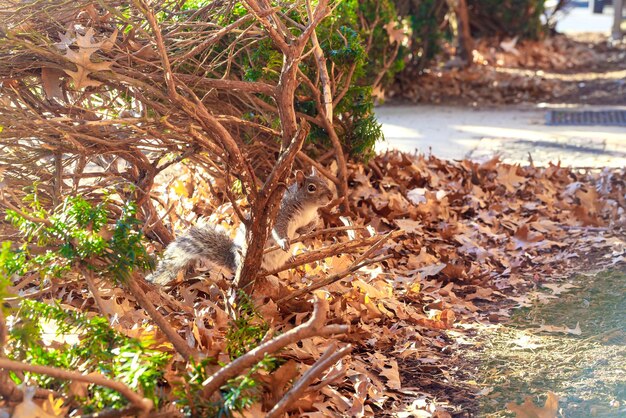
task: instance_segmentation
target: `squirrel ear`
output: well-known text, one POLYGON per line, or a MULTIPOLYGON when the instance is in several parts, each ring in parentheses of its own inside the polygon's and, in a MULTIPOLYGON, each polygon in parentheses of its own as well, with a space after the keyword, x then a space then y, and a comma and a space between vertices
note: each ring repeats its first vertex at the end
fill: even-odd
POLYGON ((311 168, 311 174, 312 178, 313 176, 317 176, 317 171, 315 167, 313 165, 311 168))
POLYGON ((296 170, 296 181, 299 187, 302 187, 304 184, 305 180, 305 176, 303 172, 299 170, 296 170))

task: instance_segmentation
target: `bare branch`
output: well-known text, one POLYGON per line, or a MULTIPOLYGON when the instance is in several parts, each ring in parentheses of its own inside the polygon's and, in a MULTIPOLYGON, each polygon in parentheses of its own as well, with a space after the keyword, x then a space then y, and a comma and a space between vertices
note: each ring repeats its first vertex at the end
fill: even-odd
POLYGON ((109 316, 107 310, 105 309, 105 305, 99 292, 94 281, 93 273, 87 266, 83 266, 82 270, 86 273, 83 276, 92 295, 101 314, 108 318, 109 316))
MULTIPOLYGON (((333 118, 333 100, 330 79, 326 65, 326 60, 318 40, 315 30, 311 31, 311 41, 313 45, 313 53, 315 57, 318 68, 319 75, 322 87, 322 93, 323 99, 321 108, 323 117, 327 118, 332 124, 333 118)), ((307 0, 306 3, 309 20, 313 21, 313 12, 311 8, 310 0, 307 0)))
POLYGON ((309 131, 310 127, 307 123, 302 123, 298 129, 296 135, 290 143, 287 149, 282 152, 277 162, 258 195, 257 199, 254 203, 247 231, 249 239, 244 258, 235 275, 235 286, 249 293, 252 292, 253 284, 260 266, 263 254, 263 249, 273 222, 276 217, 285 188, 284 183, 290 173, 296 154, 300 150, 309 131))
POLYGON ((329 368, 342 358, 351 352, 352 346, 348 345, 335 352, 337 344, 333 342, 311 368, 305 373, 301 377, 274 407, 267 413, 266 418, 276 418, 281 416, 288 411, 289 406, 298 399, 300 399, 302 395, 311 384, 317 379, 329 368))
POLYGON ((88 375, 84 375, 80 373, 47 366, 35 365, 28 364, 15 361, 4 358, 0 358, 0 369, 23 372, 28 372, 47 375, 56 378, 89 383, 110 388, 117 391, 125 397, 145 415, 154 407, 152 401, 139 395, 123 383, 111 380, 100 374, 92 373, 88 375))
POLYGON ((32 222, 42 224, 48 226, 53 225, 49 219, 41 218, 34 217, 24 212, 20 209, 15 206, 10 202, 4 198, 3 194, 0 190, 0 204, 6 207, 11 210, 15 211, 16 213, 25 219, 32 222))
POLYGON ((333 182, 336 186, 341 186, 341 183, 338 178, 334 175, 322 165, 301 151, 298 152, 298 157, 314 167, 325 177, 333 182))
POLYGON ((176 77, 187 84, 193 84, 197 87, 206 88, 213 88, 234 91, 242 91, 246 92, 264 94, 271 97, 274 97, 276 93, 276 87, 266 83, 258 82, 244 81, 225 79, 215 79, 184 74, 180 74, 176 77))
POLYGON ((193 103, 179 94, 176 88, 176 81, 172 72, 171 66, 168 55, 158 23, 154 14, 144 0, 134 0, 135 5, 138 7, 147 19, 154 34, 157 47, 163 68, 165 80, 169 96, 175 103, 179 104, 186 113, 197 119, 205 131, 214 133, 227 155, 228 162, 232 165, 234 170, 242 177, 245 183, 249 186, 247 189, 250 193, 253 199, 256 199, 256 188, 252 186, 256 183, 254 173, 244 158, 238 144, 222 124, 220 124, 214 116, 210 114, 204 105, 191 89, 184 85, 179 86, 195 99, 193 103))
POLYGON ((139 278, 137 273, 134 273, 132 277, 129 278, 126 284, 139 305, 146 311, 167 337, 179 354, 183 356, 186 360, 197 359, 200 357, 199 353, 187 344, 187 343, 157 310, 147 297, 141 288, 138 283, 139 278))
POLYGON ((222 28, 204 41, 196 46, 186 53, 181 56, 176 57, 173 61, 176 62, 183 62, 188 59, 200 53, 208 47, 213 44, 220 40, 223 36, 229 33, 234 29, 240 26, 251 19, 253 17, 250 15, 245 15, 234 22, 222 28))
POLYGON ((278 28, 269 20, 268 15, 275 13, 275 10, 270 8, 263 9, 257 0, 246 0, 245 3, 248 7, 248 9, 255 17, 259 21, 260 21, 268 32, 269 36, 276 42, 278 48, 286 55, 288 55, 290 49, 288 43, 285 39, 285 34, 279 32, 278 28))
MULTIPOLYGON (((290 241, 291 244, 302 242, 307 240, 321 235, 332 234, 342 231, 357 230, 365 230, 367 227, 355 226, 343 226, 339 227, 335 227, 314 231, 308 234, 302 235, 298 237, 291 240, 290 241)), ((264 253, 272 252, 281 248, 277 245, 271 247, 265 248, 264 253)))
POLYGON ((322 280, 318 280, 306 287, 292 292, 288 295, 276 301, 278 304, 284 303, 329 285, 355 272, 368 265, 375 264, 394 257, 394 255, 390 254, 370 260, 364 261, 358 264, 353 264, 348 268, 339 273, 334 274, 322 280))
MULTIPOLYGON (((278 268, 265 273, 265 275, 274 275, 282 271, 288 270, 299 266, 317 261, 337 255, 349 253, 363 247, 372 245, 376 243, 382 238, 378 236, 357 240, 353 240, 336 244, 316 250, 306 252, 295 257, 284 265, 278 268)), ((404 231, 393 231, 389 237, 394 238, 404 234, 404 231)))
MULTIPOLYGON (((24 398, 24 393, 15 382, 11 379, 9 370, 0 370, 0 395, 6 402, 22 402, 24 398)), ((50 390, 37 388, 33 398, 42 399, 48 399, 51 395, 55 398, 63 396, 57 392, 50 390)))
POLYGON ((327 300, 316 298, 314 304, 314 310, 310 319, 306 322, 288 331, 281 335, 258 346, 219 370, 203 382, 203 397, 208 398, 228 380, 235 377, 248 368, 259 362, 268 354, 273 353, 290 344, 315 336, 322 335, 326 335, 329 331, 333 333, 345 333, 350 328, 346 325, 337 325, 324 327, 324 323, 329 309, 327 300))

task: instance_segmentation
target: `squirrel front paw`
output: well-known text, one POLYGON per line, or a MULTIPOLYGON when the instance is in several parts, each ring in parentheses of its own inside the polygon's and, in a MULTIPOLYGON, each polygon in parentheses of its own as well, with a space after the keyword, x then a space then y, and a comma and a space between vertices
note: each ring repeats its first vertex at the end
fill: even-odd
POLYGON ((290 242, 289 238, 284 238, 277 240, 277 242, 278 245, 282 250, 286 252, 289 250, 290 246, 290 242))

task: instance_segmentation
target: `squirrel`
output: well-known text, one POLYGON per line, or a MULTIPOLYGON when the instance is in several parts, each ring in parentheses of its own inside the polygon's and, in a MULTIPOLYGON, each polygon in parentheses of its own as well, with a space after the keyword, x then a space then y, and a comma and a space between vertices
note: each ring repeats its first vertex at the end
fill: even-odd
MULTIPOLYGON (((281 249, 265 253, 262 262, 262 268, 269 271, 284 265, 289 258, 290 240, 296 237, 296 233, 302 235, 313 231, 319 219, 317 209, 325 206, 332 200, 333 194, 325 180, 321 178, 313 167, 310 177, 300 171, 296 171, 296 181, 288 187, 282 198, 274 226, 264 248, 278 245, 281 249)), ((179 271, 195 260, 205 259, 229 269, 234 272, 241 262, 242 249, 246 238, 245 226, 242 224, 238 231, 234 240, 224 231, 210 225, 192 227, 168 245, 161 260, 153 273, 146 277, 146 280, 160 285, 165 285, 176 277, 179 271)))

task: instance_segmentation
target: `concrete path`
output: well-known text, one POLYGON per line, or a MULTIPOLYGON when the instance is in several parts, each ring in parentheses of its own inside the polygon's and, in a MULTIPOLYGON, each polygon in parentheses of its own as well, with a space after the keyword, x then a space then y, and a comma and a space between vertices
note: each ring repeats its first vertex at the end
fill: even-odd
POLYGON ((427 105, 389 106, 377 107, 376 114, 383 127, 386 142, 378 144, 377 151, 396 149, 407 152, 419 152, 449 159, 470 158, 480 160, 491 158, 495 154, 500 154, 506 162, 528 164, 530 155, 535 165, 544 166, 551 162, 561 161, 562 165, 576 167, 626 167, 626 127, 583 126, 545 126, 547 109, 529 109, 510 107, 495 109, 480 109, 427 105))
POLYGON ((568 10, 557 22, 556 30, 561 33, 570 33, 593 32, 603 33, 609 36, 613 23, 613 16, 614 12, 613 7, 606 5, 602 14, 593 14, 588 6, 582 7, 575 7, 568 10))
MULTIPOLYGON (((546 165, 550 162, 561 161, 563 165, 578 167, 626 167, 626 128, 616 127, 587 126, 583 127, 549 126, 545 124, 548 109, 506 106, 493 110, 431 105, 417 105, 397 106, 389 105, 376 108, 377 119, 383 124, 383 129, 387 142, 378 145, 376 150, 396 149, 408 152, 416 151, 449 159, 471 158, 481 160, 490 158, 495 154, 501 154, 505 161, 525 164, 529 163, 529 153, 535 165, 546 165)), ((610 33, 613 10, 606 6, 603 14, 593 14, 586 5, 573 8, 558 21, 557 30, 564 33, 593 32, 610 33)))

